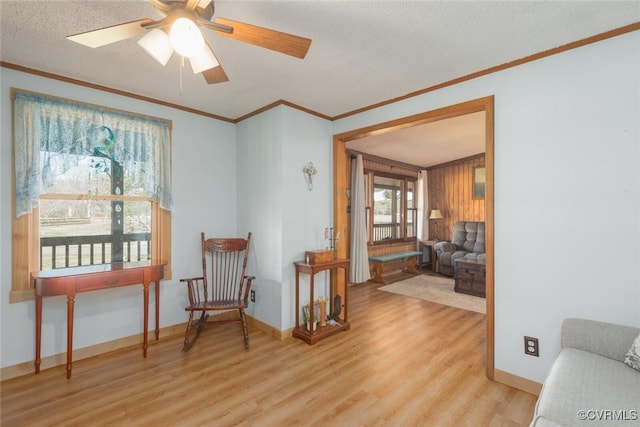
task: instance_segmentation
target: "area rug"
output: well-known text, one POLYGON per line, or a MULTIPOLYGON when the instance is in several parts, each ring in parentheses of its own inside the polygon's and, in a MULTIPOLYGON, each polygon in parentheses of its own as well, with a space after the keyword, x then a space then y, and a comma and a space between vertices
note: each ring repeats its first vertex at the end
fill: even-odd
POLYGON ((420 275, 411 278, 378 288, 380 290, 425 300, 466 310, 486 314, 486 300, 483 298, 454 292, 454 279, 438 276, 420 275))

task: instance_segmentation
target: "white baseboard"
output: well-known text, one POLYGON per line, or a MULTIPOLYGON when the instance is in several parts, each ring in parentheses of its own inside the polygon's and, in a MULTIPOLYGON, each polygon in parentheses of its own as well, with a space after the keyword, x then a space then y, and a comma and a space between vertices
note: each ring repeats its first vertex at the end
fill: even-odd
MULTIPOLYGON (((86 347, 73 350, 73 360, 75 361, 84 359, 119 349, 140 344, 141 345, 143 341, 143 333, 138 334, 86 347)), ((0 379, 2 381, 24 375, 30 374, 35 372, 34 361, 29 361, 0 369, 0 379)), ((40 370, 42 370, 62 365, 66 365, 66 352, 41 358, 40 370)), ((184 333, 186 327, 186 323, 160 328, 160 336, 165 337, 184 333)), ((156 342, 153 337, 155 333, 154 330, 150 330, 148 343, 150 347, 156 342)))
MULTIPOLYGON (((86 347, 73 350, 73 361, 85 359, 119 349, 141 344, 143 341, 143 333, 138 334, 86 347)), ((0 369, 0 381, 34 373, 35 371, 34 360, 21 363, 11 366, 5 367, 0 369)), ((257 319, 247 316, 247 322, 250 327, 257 329, 279 340, 283 340, 292 336, 292 332, 293 328, 282 331, 275 328, 257 319)), ((41 358, 40 370, 42 370, 62 365, 66 365, 66 352, 41 358)), ((186 322, 167 327, 161 328, 160 333, 161 339, 171 336, 185 334, 186 322)), ((155 343, 154 334, 154 330, 149 330, 149 347, 155 343)), ((226 315, 223 313, 218 316, 226 315)))
POLYGON ((494 379, 495 381, 509 386, 528 393, 533 395, 538 396, 542 388, 542 384, 516 375, 508 372, 496 369, 494 371, 494 379))
POLYGON ((247 321, 248 325, 257 329, 276 339, 281 340, 292 337, 293 327, 285 330, 280 330, 272 326, 250 316, 247 316, 247 321))

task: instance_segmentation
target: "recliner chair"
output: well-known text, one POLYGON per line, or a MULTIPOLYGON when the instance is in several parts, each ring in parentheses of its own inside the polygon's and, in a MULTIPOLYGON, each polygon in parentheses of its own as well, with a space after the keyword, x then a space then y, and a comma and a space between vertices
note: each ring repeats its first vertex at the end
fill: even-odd
POLYGON ((464 258, 473 260, 479 263, 485 263, 485 223, 473 221, 461 221, 454 224, 453 234, 451 242, 445 241, 438 242, 434 246, 437 256, 437 270, 438 272, 452 276, 454 275, 454 266, 457 259, 464 258))

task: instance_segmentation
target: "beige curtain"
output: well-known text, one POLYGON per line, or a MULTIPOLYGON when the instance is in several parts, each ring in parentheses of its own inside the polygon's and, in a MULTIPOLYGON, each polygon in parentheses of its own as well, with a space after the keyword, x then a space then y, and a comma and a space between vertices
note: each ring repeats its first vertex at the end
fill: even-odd
POLYGON ((429 222, 428 217, 429 217, 428 194, 428 184, 427 171, 422 169, 419 173, 416 192, 418 196, 417 201, 417 232, 418 240, 428 240, 429 234, 429 222))
POLYGON ((351 258, 350 267, 350 283, 362 283, 367 281, 371 277, 370 272, 367 247, 368 233, 366 220, 365 183, 363 168, 363 160, 361 154, 352 160, 352 176, 351 199, 352 203, 351 210, 351 241, 350 254, 351 258))

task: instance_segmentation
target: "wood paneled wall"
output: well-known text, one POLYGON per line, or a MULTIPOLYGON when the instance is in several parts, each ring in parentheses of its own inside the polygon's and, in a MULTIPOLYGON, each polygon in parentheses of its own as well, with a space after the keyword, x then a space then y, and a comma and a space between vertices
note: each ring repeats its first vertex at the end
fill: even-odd
MULTIPOLYGON (((474 156, 427 168, 429 200, 429 210, 440 209, 444 218, 438 222, 438 239, 443 240, 451 240, 453 224, 458 221, 485 221, 485 199, 474 199, 472 193, 472 187, 474 167, 485 166, 485 154, 474 156)), ((430 239, 434 239, 434 221, 431 219, 429 229, 430 239)))

